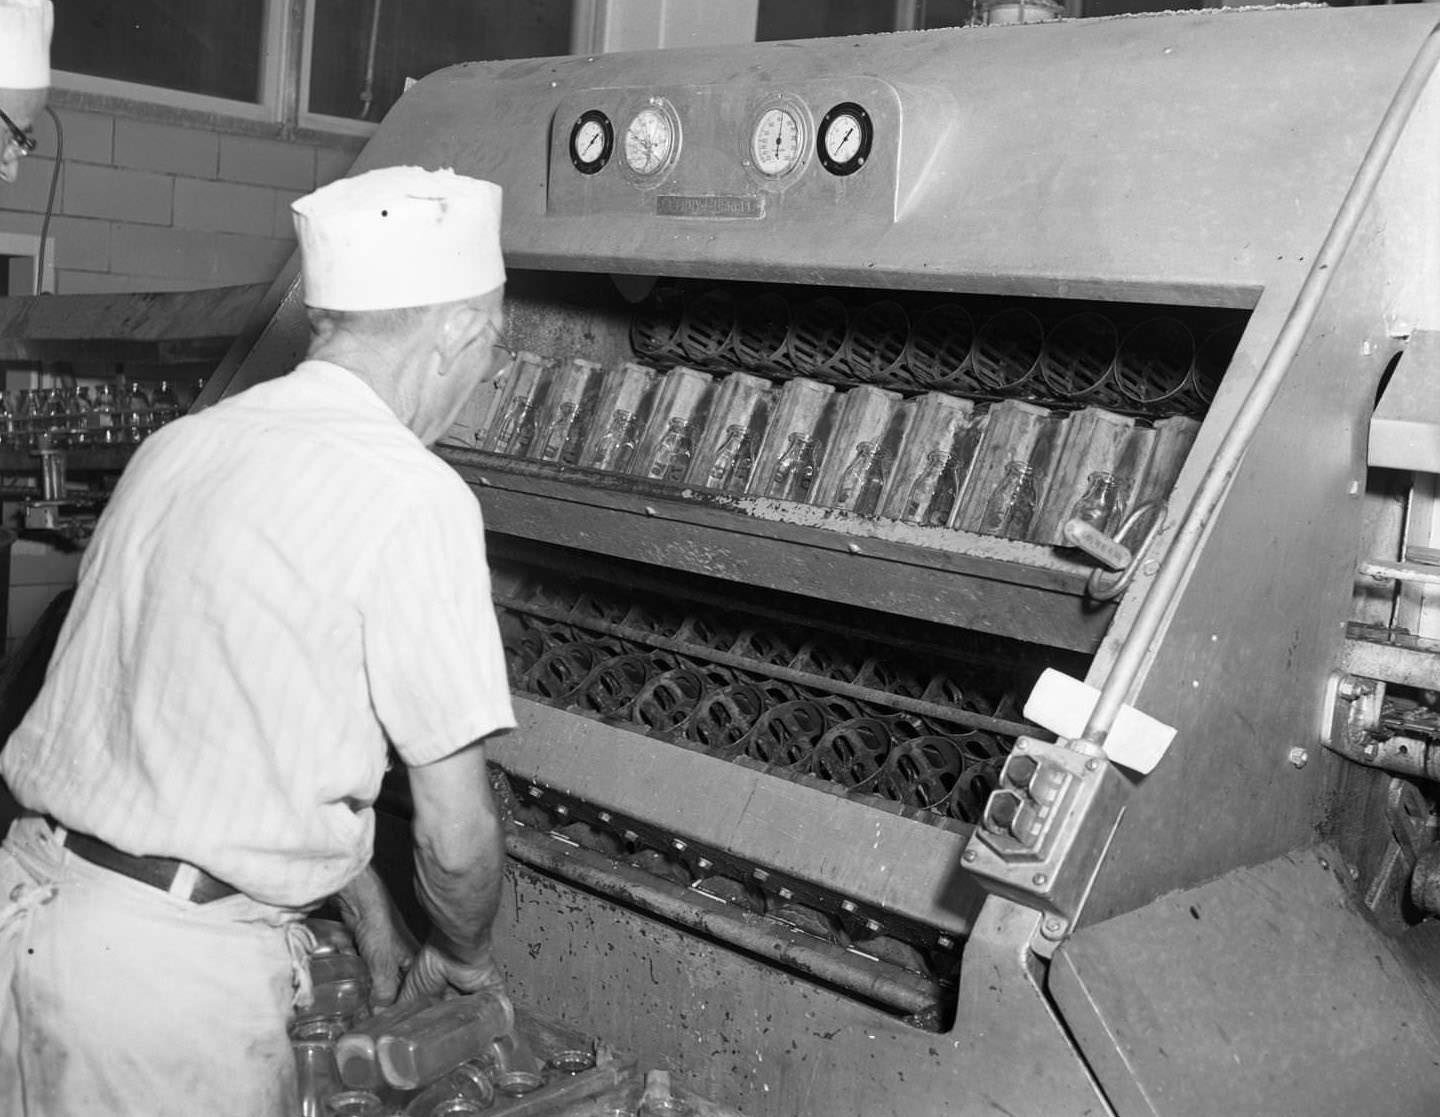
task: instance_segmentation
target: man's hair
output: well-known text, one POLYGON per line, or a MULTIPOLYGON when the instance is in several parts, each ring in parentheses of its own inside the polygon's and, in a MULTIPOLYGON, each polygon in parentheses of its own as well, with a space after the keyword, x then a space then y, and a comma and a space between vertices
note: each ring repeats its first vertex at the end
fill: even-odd
POLYGON ((330 336, 341 331, 359 337, 372 338, 394 337, 403 335, 422 326, 435 309, 434 305, 364 311, 345 311, 306 307, 313 332, 318 336, 330 336))

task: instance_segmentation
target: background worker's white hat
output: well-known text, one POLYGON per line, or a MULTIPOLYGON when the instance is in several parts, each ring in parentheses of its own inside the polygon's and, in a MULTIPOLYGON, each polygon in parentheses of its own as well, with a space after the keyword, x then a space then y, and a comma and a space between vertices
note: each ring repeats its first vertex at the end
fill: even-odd
POLYGON ((335 311, 362 311, 405 308, 463 300, 492 291, 506 282, 499 236, 502 192, 498 185, 445 170, 429 171, 414 166, 378 169, 332 183, 292 203, 295 226, 301 249, 305 304, 335 311))
POLYGON ((53 26, 53 8, 50 0, 0 0, 0 88, 29 90, 47 88, 50 83, 50 48, 53 26))

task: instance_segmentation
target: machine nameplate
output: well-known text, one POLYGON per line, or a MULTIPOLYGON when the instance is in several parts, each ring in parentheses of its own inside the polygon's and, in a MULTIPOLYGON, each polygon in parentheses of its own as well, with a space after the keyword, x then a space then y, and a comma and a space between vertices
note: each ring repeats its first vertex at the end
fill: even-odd
POLYGON ((662 216, 731 219, 756 219, 765 217, 764 197, 728 195, 661 195, 656 198, 656 214, 662 216))

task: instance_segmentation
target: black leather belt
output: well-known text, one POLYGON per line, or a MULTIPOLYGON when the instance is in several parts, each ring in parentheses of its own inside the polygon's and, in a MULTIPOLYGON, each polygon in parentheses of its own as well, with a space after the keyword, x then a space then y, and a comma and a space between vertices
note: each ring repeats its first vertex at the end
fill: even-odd
POLYGON ((46 820, 51 826, 64 832, 63 846, 91 863, 197 904, 204 904, 238 894, 237 889, 193 866, 196 880, 188 893, 173 891, 174 880, 186 863, 175 859, 153 856, 137 856, 126 853, 95 837, 71 830, 47 815, 46 820))

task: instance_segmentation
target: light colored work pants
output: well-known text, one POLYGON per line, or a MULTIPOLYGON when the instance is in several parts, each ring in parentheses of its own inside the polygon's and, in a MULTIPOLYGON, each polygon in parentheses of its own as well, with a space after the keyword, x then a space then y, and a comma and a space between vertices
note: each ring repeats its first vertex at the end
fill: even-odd
POLYGON ((43 819, 17 820, 0 851, 0 1114, 10 1117, 288 1117, 297 1112, 293 1061, 286 1028, 298 979, 308 992, 301 914, 260 904, 242 894, 199 906, 89 863, 63 847, 43 819))

